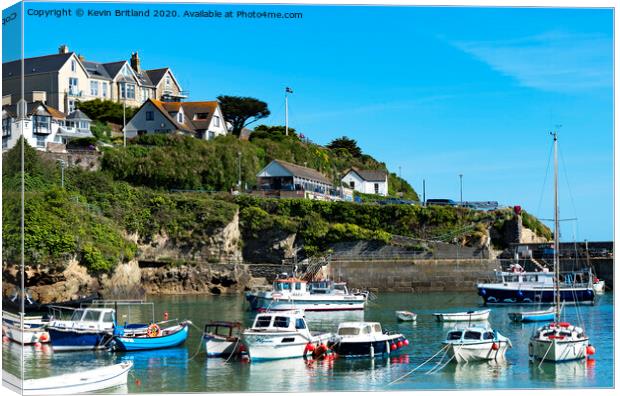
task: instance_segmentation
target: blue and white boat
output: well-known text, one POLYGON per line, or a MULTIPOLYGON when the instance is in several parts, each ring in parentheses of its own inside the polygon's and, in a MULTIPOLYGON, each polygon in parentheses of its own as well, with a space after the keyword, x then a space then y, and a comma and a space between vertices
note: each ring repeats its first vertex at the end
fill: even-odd
MULTIPOLYGON (((487 283, 481 283, 477 285, 478 294, 483 298, 485 304, 553 304, 556 292, 553 272, 495 271, 497 282, 487 283)), ((592 284, 592 277, 590 272, 586 271, 565 273, 560 276, 559 291, 560 302, 575 303, 594 302, 595 294, 592 284)))
POLYGON ((163 328, 159 326, 171 321, 148 324, 139 325, 119 326, 114 330, 114 339, 112 342, 112 349, 120 351, 134 351, 149 350, 167 348, 178 346, 184 343, 188 337, 190 321, 185 321, 172 326, 163 328))
POLYGON ((550 321, 554 320, 555 311, 554 306, 546 310, 532 311, 511 312, 507 314, 511 320, 515 322, 533 322, 550 321))
POLYGON ((110 308, 85 308, 83 309, 76 309, 69 320, 52 320, 48 326, 48 331, 53 351, 98 350, 108 348, 113 338, 114 329, 116 325, 115 310, 110 308))

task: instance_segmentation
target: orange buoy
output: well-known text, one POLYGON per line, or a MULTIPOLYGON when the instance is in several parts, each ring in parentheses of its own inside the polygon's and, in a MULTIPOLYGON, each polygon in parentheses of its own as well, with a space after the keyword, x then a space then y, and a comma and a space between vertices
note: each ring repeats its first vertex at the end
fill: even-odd
POLYGON ((403 343, 406 347, 407 346, 409 345, 409 341, 406 339, 404 339, 403 343))
POLYGON ((39 338, 39 341, 43 343, 49 341, 49 337, 47 333, 43 333, 39 338))
POLYGON ((594 355, 596 351, 595 347, 591 345, 588 345, 586 348, 586 355, 594 355))
POLYGON ((491 347, 491 349, 496 351, 499 350, 499 345, 496 343, 494 341, 491 347))
POLYGON ((397 345, 398 348, 400 348, 404 345, 403 341, 398 341, 396 345, 397 345))
POLYGON ((397 345, 394 343, 393 342, 390 346, 390 349, 393 351, 397 349, 397 345))

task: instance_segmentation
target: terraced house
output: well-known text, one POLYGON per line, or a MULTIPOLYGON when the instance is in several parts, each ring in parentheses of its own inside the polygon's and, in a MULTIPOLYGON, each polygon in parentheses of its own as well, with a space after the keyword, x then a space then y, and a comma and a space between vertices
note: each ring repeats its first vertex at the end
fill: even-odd
MULTIPOLYGON (((66 45, 61 45, 56 54, 27 58, 23 62, 24 101, 28 103, 38 102, 67 115, 75 111, 77 102, 98 99, 122 102, 129 106, 137 107, 149 99, 155 99, 166 102, 179 102, 184 100, 187 96, 170 68, 143 69, 137 52, 131 54, 130 62, 123 60, 104 63, 86 59, 82 56, 70 51, 66 45)), ((22 69, 20 60, 3 63, 3 106, 16 106, 20 98, 22 69)), ((3 147, 10 146, 10 139, 4 139, 5 134, 16 135, 15 131, 3 129, 3 147)), ((42 142, 44 148, 47 140, 39 137, 37 141, 42 142)), ((11 121, 6 121, 7 128, 11 121)))

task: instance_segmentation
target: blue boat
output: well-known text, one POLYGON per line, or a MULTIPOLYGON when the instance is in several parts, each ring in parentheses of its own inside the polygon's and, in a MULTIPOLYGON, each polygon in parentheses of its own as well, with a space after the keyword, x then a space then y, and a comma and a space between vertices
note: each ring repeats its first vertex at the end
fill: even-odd
POLYGON ((112 349, 120 351, 135 351, 150 350, 174 347, 183 344, 188 337, 190 321, 185 321, 176 325, 160 329, 159 324, 141 325, 120 326, 115 329, 112 349))
POLYGON ((53 351, 94 350, 105 349, 109 347, 109 343, 112 341, 114 329, 116 324, 115 315, 115 310, 108 308, 87 308, 83 309, 76 309, 69 320, 55 320, 50 322, 48 329, 53 351))
POLYGON ((534 311, 512 312, 508 313, 509 318, 515 322, 533 322, 550 321, 554 320, 555 311, 554 306, 546 310, 534 311))

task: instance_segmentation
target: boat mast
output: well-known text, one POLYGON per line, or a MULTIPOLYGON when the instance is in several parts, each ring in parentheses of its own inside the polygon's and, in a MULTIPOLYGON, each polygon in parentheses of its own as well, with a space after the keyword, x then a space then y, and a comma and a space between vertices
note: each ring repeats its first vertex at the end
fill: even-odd
POLYGON ((556 323, 560 321, 560 295, 559 256, 558 258, 559 250, 559 225, 558 192, 558 165, 557 144, 558 146, 557 137, 557 130, 550 133, 553 135, 554 143, 554 253, 553 260, 554 258, 555 296, 555 315, 556 323))

